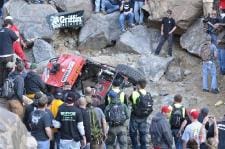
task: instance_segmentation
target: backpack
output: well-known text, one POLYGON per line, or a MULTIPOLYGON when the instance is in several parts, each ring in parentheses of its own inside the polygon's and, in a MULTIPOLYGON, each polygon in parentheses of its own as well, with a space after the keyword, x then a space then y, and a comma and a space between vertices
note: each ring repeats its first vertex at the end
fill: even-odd
POLYGON ((200 52, 200 56, 203 61, 205 61, 212 60, 212 56, 210 48, 210 45, 208 44, 204 44, 201 48, 200 52))
MULTIPOLYGON (((117 103, 112 103, 109 105, 107 106, 109 106, 109 110, 106 112, 107 118, 109 122, 110 125, 113 126, 119 126, 123 125, 127 118, 125 108, 124 106, 126 106, 119 101, 115 102, 117 103)), ((117 100, 119 100, 118 98, 117 100)))
POLYGON ((94 142, 101 143, 101 142, 103 138, 103 133, 101 128, 100 125, 99 120, 98 122, 96 111, 94 107, 92 107, 88 110, 90 118, 91 134, 91 141, 94 142))
POLYGON ((172 105, 173 109, 171 113, 170 123, 171 127, 171 128, 175 129, 179 129, 180 128, 182 123, 182 119, 184 118, 183 115, 183 108, 185 107, 181 106, 180 108, 176 108, 175 105, 172 105))
POLYGON ((147 91, 146 95, 143 95, 139 90, 138 92, 140 95, 137 100, 136 105, 134 105, 133 112, 135 116, 140 117, 146 117, 150 115, 152 113, 153 109, 153 101, 150 93, 148 92, 147 91))
POLYGON ((8 78, 4 81, 4 83, 2 89, 2 97, 7 98, 12 98, 15 93, 14 87, 15 83, 14 84, 15 79, 10 77, 8 78))

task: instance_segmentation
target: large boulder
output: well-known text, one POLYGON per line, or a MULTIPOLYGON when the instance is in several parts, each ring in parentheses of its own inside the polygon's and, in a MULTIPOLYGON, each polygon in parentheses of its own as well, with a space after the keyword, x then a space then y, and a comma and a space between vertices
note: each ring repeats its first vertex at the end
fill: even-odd
POLYGON ((138 62, 137 61, 137 66, 139 70, 143 72, 148 79, 155 82, 159 81, 162 76, 163 76, 167 69, 169 64, 173 59, 172 57, 167 58, 151 55, 145 55, 141 57, 140 58, 138 62))
POLYGON ((174 61, 170 63, 166 72, 166 76, 165 74, 166 79, 172 82, 178 82, 183 80, 184 76, 184 71, 181 65, 179 60, 175 60, 177 61, 174 61))
POLYGON ((91 16, 92 12, 92 4, 91 0, 54 0, 54 2, 56 6, 57 7, 64 11, 71 12, 77 11, 80 10, 84 10, 84 16, 85 20, 89 18, 91 16))
POLYGON ((80 50, 85 49, 99 50, 106 47, 106 46, 111 44, 111 43, 119 38, 120 32, 119 26, 118 24, 119 12, 117 12, 110 14, 106 15, 100 14, 93 14, 90 19, 89 19, 81 30, 80 32, 79 39, 79 48, 80 50))
POLYGON ((165 12, 169 9, 171 9, 173 12, 173 17, 174 17, 176 21, 178 26, 182 29, 186 30, 196 19, 197 18, 202 15, 202 6, 203 8, 202 0, 149 0, 147 5, 144 6, 144 8, 149 14, 149 20, 152 21, 159 21, 165 16, 165 12))
POLYGON ((33 55, 35 63, 40 63, 48 60, 55 57, 55 55, 56 55, 54 50, 52 46, 47 42, 43 40, 39 39, 38 39, 34 41, 34 45, 32 49, 33 53, 33 55))
POLYGON ((0 148, 3 149, 36 149, 37 147, 37 143, 35 139, 29 134, 26 128, 18 116, 13 113, 12 113, 5 109, 0 107, 0 148))
POLYGON ((14 19, 15 24, 19 27, 21 33, 25 35, 23 36, 27 39, 35 38, 39 38, 52 39, 54 32, 50 27, 47 22, 47 21, 46 17, 51 14, 57 13, 56 9, 50 5, 46 4, 29 4, 21 0, 21 1, 12 0, 12 1, 7 2, 4 8, 7 14, 12 16, 14 19))
POLYGON ((159 30, 151 28, 148 28, 144 26, 140 25, 136 26, 130 30, 121 35, 119 40, 116 45, 116 48, 118 51, 125 52, 140 54, 144 54, 151 53, 156 49, 160 36, 160 34, 159 30))
POLYGON ((199 56, 200 52, 200 48, 204 42, 207 36, 207 33, 204 32, 202 20, 200 19, 199 19, 186 31, 187 32, 183 34, 180 39, 180 43, 182 47, 182 48, 186 49, 189 53, 199 56))

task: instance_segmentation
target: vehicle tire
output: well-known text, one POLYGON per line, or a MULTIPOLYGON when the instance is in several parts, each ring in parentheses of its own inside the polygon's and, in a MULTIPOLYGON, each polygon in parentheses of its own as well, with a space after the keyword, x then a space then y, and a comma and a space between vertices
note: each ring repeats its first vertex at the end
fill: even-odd
POLYGON ((127 79, 132 83, 136 84, 139 80, 144 79, 145 79, 145 77, 142 73, 135 69, 127 65, 122 64, 118 64, 120 65, 117 65, 116 70, 116 72, 121 74, 129 78, 127 79))

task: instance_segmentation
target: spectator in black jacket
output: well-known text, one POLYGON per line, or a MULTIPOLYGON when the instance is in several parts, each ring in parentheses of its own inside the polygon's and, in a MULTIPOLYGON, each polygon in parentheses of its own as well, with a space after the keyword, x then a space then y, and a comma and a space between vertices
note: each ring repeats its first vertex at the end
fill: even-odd
POLYGON ((13 48, 13 42, 14 42, 19 39, 18 38, 16 34, 8 28, 12 27, 11 26, 10 21, 9 23, 6 19, 3 24, 3 28, 0 28, 0 73, 0 87, 2 86, 4 81, 7 77, 9 73, 9 72, 6 68, 7 63, 11 61, 13 61, 13 53, 14 55, 13 48))
POLYGON ((12 78, 15 79, 14 82, 14 93, 13 97, 8 100, 9 108, 10 111, 17 114, 22 120, 23 116, 23 113, 24 115, 23 108, 23 101, 24 85, 24 80, 23 75, 22 73, 24 69, 24 65, 21 63, 20 63, 16 65, 15 71, 14 71, 8 75, 12 78))
POLYGON ((46 87, 45 83, 43 81, 40 76, 36 73, 36 69, 35 65, 33 68, 31 64, 31 70, 28 72, 26 77, 24 81, 25 84, 25 88, 27 97, 32 98, 33 100, 35 93, 40 92, 45 93, 46 87))

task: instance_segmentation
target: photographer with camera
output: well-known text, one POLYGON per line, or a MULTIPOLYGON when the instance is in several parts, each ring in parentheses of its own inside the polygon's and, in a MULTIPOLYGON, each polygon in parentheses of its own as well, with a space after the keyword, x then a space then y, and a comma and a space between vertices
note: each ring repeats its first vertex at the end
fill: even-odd
POLYGON ((215 116, 212 116, 208 115, 209 111, 209 109, 205 107, 203 108, 202 108, 198 119, 202 124, 201 131, 204 136, 202 136, 201 141, 200 149, 211 148, 216 149, 218 145, 218 131, 217 124, 215 116))
POLYGON ((205 24, 206 28, 206 32, 211 36, 211 40, 214 45, 217 46, 217 33, 219 26, 220 19, 217 17, 217 13, 216 10, 212 10, 212 11, 208 17, 204 18, 203 23, 205 24))

